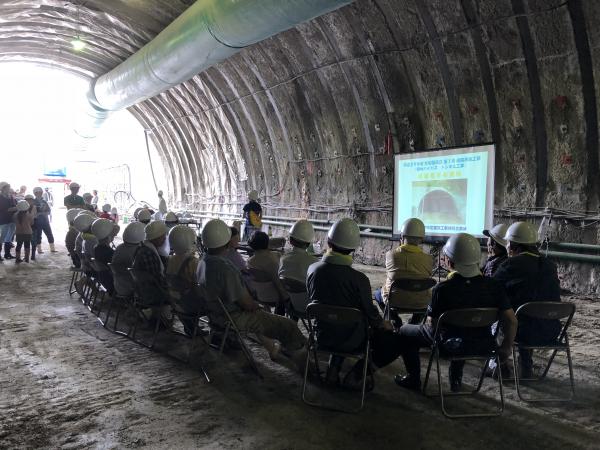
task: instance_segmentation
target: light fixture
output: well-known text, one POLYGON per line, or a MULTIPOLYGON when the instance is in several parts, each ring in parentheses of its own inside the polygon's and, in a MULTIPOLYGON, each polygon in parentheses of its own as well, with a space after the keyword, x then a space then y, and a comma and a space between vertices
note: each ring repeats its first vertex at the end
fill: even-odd
POLYGON ((84 41, 78 36, 76 36, 72 41, 71 39, 71 44, 74 50, 77 51, 82 51, 86 46, 87 45, 85 41, 84 41))

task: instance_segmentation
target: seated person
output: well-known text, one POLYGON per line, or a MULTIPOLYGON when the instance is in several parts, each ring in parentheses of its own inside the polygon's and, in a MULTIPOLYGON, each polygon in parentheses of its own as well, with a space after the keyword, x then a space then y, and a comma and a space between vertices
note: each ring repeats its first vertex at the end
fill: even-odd
POLYGON ((111 213, 112 207, 110 204, 104 204, 102 207, 102 212, 99 216, 99 218, 104 219, 113 220, 111 213))
MULTIPOLYGON (((197 281, 196 276, 199 260, 195 253, 196 251, 196 234, 194 230, 185 225, 176 225, 169 231, 169 239, 170 247, 174 253, 169 259, 167 266, 166 272, 171 297, 187 314, 195 314, 204 310, 204 306, 200 303, 203 299, 199 298, 194 287, 197 281)), ((195 324, 192 320, 184 319, 180 317, 186 333, 191 336, 193 332, 195 324)))
POLYGON ((250 238, 248 244, 255 252, 253 256, 248 259, 248 268, 260 270, 269 274, 276 289, 279 295, 279 299, 275 308, 275 313, 281 315, 285 315, 285 303, 289 300, 289 296, 280 281, 278 275, 279 263, 280 257, 279 253, 269 250, 269 238, 267 234, 261 231, 256 231, 250 238))
MULTIPOLYGON (((271 340, 278 340, 288 351, 291 359, 301 371, 304 369, 306 358, 305 338, 294 322, 286 318, 268 313, 261 309, 259 304, 254 300, 246 288, 240 272, 225 256, 231 236, 231 230, 222 220, 214 219, 206 223, 202 231, 202 240, 207 252, 198 265, 198 281, 208 292, 211 296, 220 298, 238 328, 243 332, 255 333, 266 340, 261 339, 273 360, 278 355, 278 346, 274 345, 271 340)), ((209 316, 211 323, 211 327, 223 328, 226 318, 221 308, 211 303, 209 307, 209 316)))
POLYGON ((278 273, 279 277, 283 277, 288 278, 305 283, 308 269, 311 264, 317 262, 317 258, 307 252, 308 247, 312 242, 314 238, 314 229, 311 223, 306 220, 298 220, 292 227, 290 231, 289 241, 292 246, 292 250, 281 257, 279 265, 279 269, 278 273))
POLYGON ((123 243, 116 248, 112 257, 111 263, 119 268, 123 276, 114 276, 114 286, 117 294, 126 297, 133 295, 134 291, 134 285, 131 276, 126 272, 127 268, 132 267, 136 254, 140 247, 140 243, 144 240, 145 235, 144 231, 145 225, 139 222, 133 222, 128 224, 123 233, 123 243))
MULTIPOLYGON (((386 268, 387 278, 383 287, 375 292, 375 298, 380 306, 388 302, 390 290, 393 282, 398 279, 423 279, 430 278, 433 270, 433 259, 430 255, 423 252, 421 248, 425 234, 425 225, 419 218, 409 218, 403 224, 401 230, 402 240, 400 246, 386 253, 386 268)), ((429 304, 431 297, 431 290, 421 292, 399 291, 396 295, 400 295, 404 306, 408 308, 423 309, 429 304)), ((422 314, 413 314, 409 323, 416 324, 423 320, 422 314)), ((403 323, 397 315, 394 321, 398 326, 403 323)))
MULTIPOLYGON (((560 285, 555 264, 539 254, 537 247, 537 232, 531 223, 524 222, 516 222, 509 227, 504 238, 507 242, 508 260, 500 266, 494 275, 494 279, 504 285, 512 307, 516 311, 522 304, 533 301, 560 301, 560 285)), ((516 341, 533 345, 544 344, 552 341, 557 338, 561 328, 559 320, 545 320, 526 317, 520 317, 516 341)), ((533 369, 532 352, 524 349, 519 349, 519 364, 523 378, 531 378, 533 369)))
POLYGON ((137 216, 137 220, 142 223, 146 224, 146 225, 150 223, 152 219, 152 214, 148 208, 144 208, 138 212, 137 216))
POLYGON ((487 241, 488 257, 486 262, 482 270, 483 275, 487 277, 492 277, 498 269, 508 258, 506 247, 507 243, 504 239, 508 226, 504 224, 498 224, 490 230, 483 230, 483 234, 488 237, 487 241))
MULTIPOLYGON (((391 323, 383 320, 372 300, 371 288, 369 280, 366 275, 352 268, 352 253, 360 244, 360 231, 358 225, 352 219, 346 218, 334 223, 328 233, 328 250, 320 261, 309 266, 307 277, 307 287, 309 296, 312 302, 337 306, 358 308, 365 314, 373 330, 372 345, 372 366, 368 368, 372 373, 375 369, 383 367, 394 361, 401 354, 391 323)), ((330 347, 343 352, 353 352, 364 347, 366 336, 363 329, 349 328, 338 326, 332 327, 317 324, 317 338, 321 346, 330 347)), ((359 387, 362 380, 364 361, 359 361, 344 379, 344 385, 353 388, 359 387)), ((326 381, 331 384, 339 384, 339 374, 343 361, 343 357, 331 356, 326 381)), ((369 383, 372 389, 373 382, 371 374, 369 383)))
MULTIPOLYGON (((84 254, 84 247, 86 234, 89 241, 96 241, 95 237, 90 233, 92 224, 96 218, 93 214, 87 211, 81 211, 73 221, 74 226, 79 233, 75 241, 75 252, 81 259, 81 267, 87 276, 92 276, 93 272, 87 261, 83 258, 84 254)), ((94 242, 90 242, 87 249, 91 248, 94 242)), ((81 280, 82 285, 85 281, 82 276, 81 280)), ((86 255, 94 255, 90 253, 86 253, 86 255)))
MULTIPOLYGON (((403 325, 399 331, 400 345, 407 372, 407 376, 395 375, 395 381, 399 386, 415 390, 421 390, 419 348, 432 346, 437 320, 443 313, 450 310, 466 308, 488 307, 499 308, 499 321, 504 334, 504 341, 498 351, 502 362, 506 361, 511 353, 516 329, 516 318, 502 286, 493 279, 483 277, 479 269, 481 251, 479 241, 469 234, 460 233, 450 237, 443 248, 451 271, 446 280, 433 287, 432 299, 428 308, 426 323, 421 325, 403 325)), ((490 327, 463 329, 454 329, 449 327, 441 332, 441 342, 457 338, 461 340, 464 351, 480 349, 484 346, 495 345, 490 327)), ((450 382, 452 392, 461 390, 464 361, 452 361, 450 368, 450 382)))
POLYGON ((95 214, 97 210, 97 206, 96 205, 92 203, 93 195, 90 193, 84 193, 83 196, 84 204, 81 208, 87 210, 95 214))
POLYGON ((231 261, 241 272, 247 271, 247 266, 246 262, 242 256, 237 250, 240 240, 239 230, 234 226, 230 227, 231 233, 231 238, 228 244, 228 248, 225 257, 231 261))
MULTIPOLYGON (((114 251, 111 246, 111 244, 116 234, 118 234, 119 227, 110 220, 108 219, 97 219, 92 226, 92 232, 98 240, 98 244, 94 249, 94 257, 96 261, 105 265, 111 262, 114 251)), ((96 274, 100 282, 106 289, 108 293, 112 296, 114 292, 114 284, 111 271, 107 267, 107 270, 100 272, 96 274)))
POLYGON ((175 213, 173 212, 168 212, 165 216, 164 220, 167 227, 167 228, 171 229, 179 223, 179 219, 175 213))
POLYGON ((82 210, 77 208, 73 208, 68 210, 66 215, 69 228, 66 234, 65 239, 65 245, 73 265, 76 269, 80 267, 80 256, 76 253, 75 248, 75 244, 79 231, 74 227, 73 222, 75 218, 82 210))
POLYGON ((147 275, 149 280, 153 280, 152 285, 136 286, 143 292, 143 301, 149 306, 153 306, 165 304, 168 300, 169 293, 165 273, 165 264, 158 251, 164 243, 167 238, 168 229, 163 221, 154 221, 145 226, 145 238, 137 252, 133 264, 133 268, 143 272, 147 275))

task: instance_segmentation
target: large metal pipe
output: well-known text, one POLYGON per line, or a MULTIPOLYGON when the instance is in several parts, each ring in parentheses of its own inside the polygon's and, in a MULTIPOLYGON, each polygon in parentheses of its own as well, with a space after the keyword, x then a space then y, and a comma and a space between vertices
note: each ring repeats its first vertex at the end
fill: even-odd
MULTIPOLYGON (((106 112, 123 109, 154 96, 191 78, 195 75, 230 57, 244 48, 317 17, 354 2, 351 0, 198 0, 151 41, 117 67, 93 81, 89 95, 91 120, 89 124, 90 128, 99 127, 106 116, 106 112)), ((91 130, 81 126, 79 134, 90 138, 91 130)))

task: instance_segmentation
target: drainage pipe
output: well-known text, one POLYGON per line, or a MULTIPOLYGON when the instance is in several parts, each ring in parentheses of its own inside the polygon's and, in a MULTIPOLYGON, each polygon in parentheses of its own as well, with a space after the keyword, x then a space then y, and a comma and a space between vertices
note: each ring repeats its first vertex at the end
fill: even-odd
POLYGON ((600 264, 600 255, 592 255, 573 253, 568 252, 546 251, 542 251, 541 253, 549 258, 554 259, 576 262, 588 263, 593 264, 600 264))
MULTIPOLYGON (((310 20, 349 4, 355 0, 198 0, 151 41, 115 68, 93 81, 88 96, 91 108, 88 114, 92 120, 91 126, 99 127, 106 117, 106 112, 123 109, 159 94, 189 79, 214 65, 223 61, 247 47, 310 20)), ((85 133, 88 137, 90 132, 86 129, 85 133)))
POLYGON ((585 251, 600 252, 600 245, 577 243, 552 242, 551 242, 549 244, 550 247, 558 249, 565 249, 585 251))

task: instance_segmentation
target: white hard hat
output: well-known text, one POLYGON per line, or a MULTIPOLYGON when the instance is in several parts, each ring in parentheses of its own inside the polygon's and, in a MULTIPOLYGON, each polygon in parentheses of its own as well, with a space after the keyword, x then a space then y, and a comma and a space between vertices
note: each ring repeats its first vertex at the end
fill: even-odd
POLYGON ((0 190, 4 189, 5 187, 10 186, 10 184, 4 181, 0 182, 0 190))
POLYGON ((112 207, 110 211, 112 215, 113 214, 114 215, 118 214, 118 211, 116 207, 112 207))
POLYGON ((34 187, 33 191, 34 195, 36 193, 43 193, 43 189, 40 187, 34 187))
POLYGON ((209 249, 216 249, 224 246, 231 240, 231 231, 225 222, 219 219, 213 219, 208 221, 202 230, 201 236, 203 245, 209 249))
POLYGON ((145 239, 145 225, 140 222, 133 222, 128 224, 124 231, 123 236, 123 241, 130 244, 138 244, 145 239))
POLYGON ((102 211, 108 213, 110 212, 112 207, 111 206, 110 204, 104 204, 102 207, 102 211))
POLYGON ((401 231, 401 235, 404 237, 412 237, 424 239, 425 235, 425 225, 420 219, 416 218, 409 218, 402 224, 401 231))
POLYGON ((255 190, 251 190, 253 191, 248 192, 248 197, 250 200, 257 201, 259 196, 258 192, 255 190))
POLYGON ((84 232, 88 230, 96 218, 88 213, 81 211, 75 218, 73 222, 74 227, 80 232, 84 232))
POLYGON ((163 221, 153 221, 145 226, 145 236, 146 240, 153 240, 165 235, 168 233, 168 229, 163 221))
POLYGON ((18 211, 26 211, 30 208, 30 204, 25 200, 21 200, 17 203, 16 207, 18 211))
POLYGON ((356 222, 349 218, 344 218, 337 221, 333 224, 328 233, 328 240, 338 248, 348 250, 354 250, 360 246, 360 230, 356 222))
POLYGON ((80 185, 76 182, 71 182, 69 185, 69 189, 80 188, 80 185))
POLYGON ((294 223, 290 230, 290 236, 296 240, 305 243, 311 243, 314 238, 314 229, 312 224, 307 220, 302 219, 294 223))
POLYGON ((137 217, 138 221, 148 223, 152 218, 150 211, 147 209, 141 209, 143 210, 139 211, 137 217))
POLYGON ((138 207, 140 208, 136 208, 133 214, 134 217, 137 221, 138 217, 139 212, 143 210, 145 208, 138 207))
POLYGON ((107 219, 99 219, 94 221, 92 225, 91 230, 94 235, 99 241, 108 237, 113 233, 114 227, 113 222, 107 219))
POLYGON ((481 261, 481 249, 479 241, 472 235, 465 233, 459 233, 451 236, 443 247, 443 251, 453 263, 455 269, 458 273, 467 278, 476 276, 480 274, 479 266, 481 261))
POLYGON ((32 194, 28 194, 24 196, 24 199, 27 200, 34 200, 35 198, 32 194))
POLYGON ((93 198, 93 195, 91 193, 87 192, 82 195, 82 196, 84 199, 89 198, 93 198))
POLYGON ((171 249, 173 249, 176 254, 180 254, 187 253, 191 251, 195 248, 196 239, 196 235, 195 231, 191 228, 185 225, 176 225, 170 230, 169 235, 169 244, 171 249))
POLYGON ((494 241, 504 247, 506 248, 507 242, 504 237, 508 228, 508 226, 504 224, 497 224, 490 230, 483 230, 483 235, 490 237, 494 241))
POLYGON ((173 212, 168 212, 165 217, 165 219, 164 219, 166 223, 171 223, 178 222, 178 218, 177 215, 173 212))
POLYGON ((527 222, 514 222, 507 230, 504 239, 508 242, 514 242, 518 244, 533 245, 538 242, 538 238, 537 231, 531 223, 527 222))
POLYGON ((77 216, 77 215, 83 211, 83 210, 78 208, 75 208, 68 210, 66 214, 66 217, 69 224, 73 222, 73 221, 77 216))

